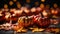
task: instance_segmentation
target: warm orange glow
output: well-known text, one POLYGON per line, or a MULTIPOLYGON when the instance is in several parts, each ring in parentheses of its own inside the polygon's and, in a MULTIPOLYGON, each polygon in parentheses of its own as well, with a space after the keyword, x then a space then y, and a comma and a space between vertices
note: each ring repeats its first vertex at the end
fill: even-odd
POLYGON ((10 15, 6 15, 5 18, 7 19, 9 16, 10 15))
POLYGON ((30 0, 26 0, 27 3, 30 3, 30 0))
POLYGON ((53 10, 51 12, 53 15, 55 11, 53 10))
POLYGON ((17 8, 20 8, 21 6, 21 4, 17 4, 17 8))
POLYGON ((14 11, 14 14, 22 14, 23 11, 21 10, 18 10, 14 11))
POLYGON ((22 5, 18 2, 16 2, 17 8, 20 8, 21 6, 22 5))
POLYGON ((0 15, 2 12, 3 11, 0 11, 0 15))
POLYGON ((23 21, 23 17, 20 17, 18 20, 18 26, 20 27, 24 26, 23 22, 24 23, 23 21))
POLYGON ((28 29, 33 30, 34 28, 29 27, 31 28, 28 29))
POLYGON ((39 11, 43 10, 39 7, 35 10, 39 11))
POLYGON ((1 13, 0 16, 3 16, 1 13))
POLYGON ((46 5, 46 8, 49 9, 50 7, 50 5, 46 5))
POLYGON ((46 29, 40 28, 39 31, 41 32, 45 30, 46 29))
POLYGON ((46 11, 45 10, 42 12, 43 16, 47 16, 48 15, 46 11))
POLYGON ((10 9, 10 12, 15 12, 17 10, 15 9, 10 9))
POLYGON ((14 4, 13 1, 10 1, 9 4, 11 6, 14 4))
POLYGON ((8 5, 6 4, 5 3, 4 8, 8 8, 8 5))
POLYGON ((57 28, 53 29, 55 28, 51 28, 51 31, 54 31, 55 33, 59 32, 59 29, 57 28))
POLYGON ((29 13, 29 10, 27 9, 24 10, 25 13, 29 13))
POLYGON ((26 29, 22 29, 22 32, 27 32, 27 30, 26 29))
POLYGON ((16 24, 14 27, 13 25, 13 30, 18 31, 19 29, 19 28, 16 24))
POLYGON ((12 16, 16 16, 16 14, 12 14, 12 16))
POLYGON ((2 11, 0 11, 0 16, 3 16, 2 11))
POLYGON ((38 32, 38 28, 34 28, 35 29, 31 31, 33 32, 38 32))
POLYGON ((53 5, 55 9, 56 8, 58 7, 56 3, 53 5))
POLYGON ((40 2, 35 2, 35 5, 38 5, 39 3, 40 2))
POLYGON ((6 12, 8 13, 4 13, 6 14, 5 18, 8 19, 6 18, 10 17, 10 13, 6 12))
POLYGON ((52 10, 51 13, 55 15, 59 12, 56 10, 52 10))
POLYGON ((45 0, 41 0, 41 2, 45 2, 45 0))
POLYGON ((23 28, 24 27, 22 27, 18 29, 17 32, 22 32, 23 28))
POLYGON ((41 29, 37 28, 33 28, 32 32, 41 32, 45 30, 46 29, 39 28, 41 29))
POLYGON ((53 24, 54 22, 54 24, 58 24, 58 20, 54 20, 53 24))
POLYGON ((5 26, 11 26, 11 24, 7 23, 6 22, 5 26))
POLYGON ((36 8, 32 8, 31 11, 31 12, 35 12, 36 10, 36 8))
POLYGON ((59 13, 58 12, 56 9, 55 14, 55 15, 59 13))
POLYGON ((18 14, 20 12, 16 10, 15 12, 14 10, 14 14, 18 14))
POLYGON ((13 0, 15 2, 18 0, 13 0))
POLYGON ((44 4, 40 4, 40 8, 44 9, 44 4))

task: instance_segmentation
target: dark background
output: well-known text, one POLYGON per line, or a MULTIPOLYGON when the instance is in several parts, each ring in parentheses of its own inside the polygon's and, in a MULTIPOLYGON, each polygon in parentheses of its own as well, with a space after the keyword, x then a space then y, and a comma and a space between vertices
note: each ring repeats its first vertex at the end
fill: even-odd
MULTIPOLYGON (((54 2, 55 3, 59 6, 57 7, 60 7, 60 0, 45 0, 45 2, 41 2, 41 0, 29 0, 32 2, 28 3, 25 1, 27 0, 17 0, 17 2, 21 2, 19 3, 23 6, 27 4, 30 6, 30 7, 34 7, 35 5, 34 4, 35 2, 39 2, 39 4, 44 3, 45 5, 48 4, 51 6, 49 7, 53 7, 54 2)), ((3 8, 4 4, 7 4, 8 6, 8 8, 17 8, 16 5, 15 1, 13 6, 9 6, 9 1, 14 1, 12 0, 0 0, 0 8, 3 8)))

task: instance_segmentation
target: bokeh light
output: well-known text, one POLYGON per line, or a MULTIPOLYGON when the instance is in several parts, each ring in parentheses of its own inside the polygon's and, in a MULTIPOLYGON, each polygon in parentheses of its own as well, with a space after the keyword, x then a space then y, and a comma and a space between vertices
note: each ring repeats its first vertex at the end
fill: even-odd
POLYGON ((4 4, 4 8, 8 8, 8 5, 6 4, 4 4))
POLYGON ((30 0, 26 0, 27 3, 30 3, 30 0))
POLYGON ((49 9, 50 7, 50 5, 46 5, 46 8, 49 9))
POLYGON ((18 0, 13 0, 15 2, 18 0))
POLYGON ((53 7, 56 8, 59 6, 55 3, 54 5, 53 3, 53 7))
POLYGON ((16 4, 18 9, 19 7, 20 9, 21 5, 18 1, 16 4))
POLYGON ((39 5, 39 2, 35 2, 35 5, 39 5))
POLYGON ((41 11, 41 8, 39 7, 36 8, 37 11, 41 11))
POLYGON ((45 10, 42 12, 42 13, 45 18, 48 14, 45 10))
POLYGON ((44 4, 40 4, 40 8, 44 9, 42 8, 44 8, 44 4))
POLYGON ((31 9, 31 12, 35 12, 36 10, 35 6, 34 8, 31 9))
POLYGON ((41 2, 45 2, 45 0, 41 0, 41 2))
POLYGON ((11 6, 14 4, 13 1, 10 1, 9 4, 11 6))
POLYGON ((24 8, 24 12, 27 13, 29 13, 29 10, 26 8, 24 8))

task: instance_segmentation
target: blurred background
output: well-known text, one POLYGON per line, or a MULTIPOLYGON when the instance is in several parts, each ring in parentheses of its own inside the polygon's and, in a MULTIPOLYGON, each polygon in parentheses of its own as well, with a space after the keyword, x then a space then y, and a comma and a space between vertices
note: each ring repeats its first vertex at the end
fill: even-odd
POLYGON ((40 6, 41 2, 42 3, 45 5, 50 5, 48 6, 53 7, 53 4, 57 4, 59 8, 60 6, 60 0, 0 0, 0 8, 4 8, 4 5, 7 5, 9 9, 10 8, 18 8, 19 5, 19 7, 23 6, 36 7, 40 6))

